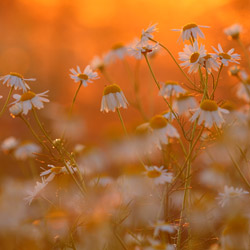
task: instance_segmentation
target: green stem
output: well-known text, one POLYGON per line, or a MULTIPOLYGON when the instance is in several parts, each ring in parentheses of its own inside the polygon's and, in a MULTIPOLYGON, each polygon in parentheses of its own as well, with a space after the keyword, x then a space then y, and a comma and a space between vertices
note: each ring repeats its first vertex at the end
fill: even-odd
POLYGON ((10 99, 12 93, 14 89, 14 86, 12 86, 8 94, 7 98, 1 111, 0 112, 0 117, 1 117, 6 109, 8 103, 10 99))
POLYGON ((210 99, 214 99, 214 94, 216 89, 218 85, 219 78, 223 67, 223 63, 222 63, 219 69, 219 70, 216 81, 214 85, 213 91, 212 92, 210 96, 210 99))
POLYGON ((125 125, 123 119, 119 110, 119 108, 116 108, 116 110, 118 114, 120 120, 124 131, 126 136, 128 135, 125 125))

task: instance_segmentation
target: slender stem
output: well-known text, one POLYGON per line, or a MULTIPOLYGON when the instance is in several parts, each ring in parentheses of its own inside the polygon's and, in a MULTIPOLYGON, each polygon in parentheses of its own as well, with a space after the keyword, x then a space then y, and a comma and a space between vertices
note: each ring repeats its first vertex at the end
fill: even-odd
POLYGON ((177 66, 188 81, 190 83, 194 86, 196 85, 193 83, 193 82, 183 70, 178 63, 173 55, 167 47, 166 47, 162 44, 157 42, 156 40, 150 39, 152 41, 159 44, 159 45, 167 51, 177 66))
POLYGON ((128 135, 125 125, 123 119, 119 110, 119 108, 116 108, 116 110, 118 114, 120 120, 124 131, 126 136, 128 135))
POLYGON ((223 67, 223 63, 222 63, 219 69, 219 70, 216 81, 214 85, 213 91, 212 92, 210 96, 210 99, 214 99, 214 94, 217 87, 220 75, 223 67))
MULTIPOLYGON (((74 105, 76 101, 76 99, 82 85, 83 85, 81 80, 80 82, 76 92, 75 91, 75 95, 74 95, 70 110, 68 117, 68 121, 71 119, 74 105)), ((63 140, 64 139, 67 128, 68 123, 67 123, 62 135, 61 139, 63 140)))
POLYGON ((123 241, 116 231, 116 229, 114 229, 114 234, 117 239, 123 248, 124 250, 128 250, 128 249, 123 241))
POLYGON ((250 69, 250 60, 248 50, 247 52, 246 48, 242 42, 240 38, 237 39, 237 40, 240 46, 241 47, 246 58, 249 69, 250 69))
POLYGON ((6 100, 3 106, 1 111, 0 112, 0 117, 1 117, 6 109, 8 103, 10 99, 12 93, 14 89, 14 86, 12 86, 9 92, 6 100))

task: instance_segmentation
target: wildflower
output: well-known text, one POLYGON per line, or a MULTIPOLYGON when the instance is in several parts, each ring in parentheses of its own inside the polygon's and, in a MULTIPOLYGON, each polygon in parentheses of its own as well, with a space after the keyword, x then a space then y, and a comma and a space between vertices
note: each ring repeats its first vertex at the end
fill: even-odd
POLYGON ((10 113, 13 118, 22 114, 23 110, 22 104, 20 103, 16 103, 9 108, 10 113))
POLYGON ((187 115, 189 110, 192 109, 196 108, 198 104, 197 103, 196 98, 189 94, 180 94, 176 99, 173 104, 173 109, 180 115, 184 114, 187 115))
POLYGON ((184 45, 184 52, 179 52, 179 60, 184 61, 184 62, 179 65, 186 67, 189 67, 188 73, 197 72, 199 67, 202 63, 201 59, 206 56, 206 53, 205 46, 201 44, 199 49, 199 47, 198 42, 196 41, 192 44, 194 45, 184 45))
POLYGON ((155 115, 150 121, 150 126, 153 130, 153 134, 152 132, 154 142, 158 148, 161 148, 161 144, 168 144, 168 139, 171 138, 178 138, 180 137, 177 131, 168 121, 164 116, 160 115, 155 115))
POLYGON ((221 127, 221 126, 224 121, 224 120, 221 113, 229 113, 229 111, 225 109, 220 108, 215 101, 211 100, 204 100, 200 105, 200 106, 193 115, 190 120, 192 122, 196 120, 198 117, 198 125, 199 125, 204 121, 205 121, 205 125, 204 126, 208 128, 211 128, 214 123, 219 127, 221 127))
POLYGON ((41 194, 41 193, 46 186, 47 186, 48 182, 43 178, 42 177, 42 182, 36 182, 36 184, 34 190, 35 191, 30 191, 26 192, 28 193, 27 197, 24 198, 24 200, 28 203, 26 204, 30 205, 34 199, 38 198, 41 194))
POLYGON ((155 166, 145 166, 145 170, 147 170, 144 172, 145 176, 153 180, 153 182, 157 185, 167 183, 171 183, 173 178, 173 174, 171 173, 167 173, 167 170, 163 168, 165 167, 163 166, 159 167, 155 166))
POLYGON ((201 59, 201 66, 202 64, 205 69, 206 69, 209 74, 211 74, 212 70, 212 69, 216 71, 218 71, 219 65, 217 62, 215 57, 213 57, 215 56, 211 54, 207 54, 202 58, 201 59))
POLYGON ((2 142, 1 146, 1 150, 2 148, 3 152, 8 153, 12 152, 15 148, 16 150, 17 145, 18 147, 19 141, 14 137, 12 136, 7 138, 2 142))
POLYGON ((240 34, 242 31, 242 26, 238 24, 233 24, 233 25, 229 27, 224 29, 224 33, 228 36, 233 39, 238 39, 240 34))
POLYGON ((167 81, 165 82, 161 82, 161 88, 159 92, 159 95, 164 96, 162 97, 167 98, 171 96, 176 95, 182 94, 186 92, 179 84, 178 82, 171 81, 167 81))
POLYGON ((0 77, 0 80, 3 80, 3 84, 7 83, 7 86, 14 87, 15 90, 19 89, 24 91, 25 92, 28 90, 26 89, 31 89, 25 81, 33 81, 37 80, 33 78, 29 78, 25 79, 21 74, 12 72, 10 74, 0 77))
POLYGON ((107 86, 104 88, 103 96, 101 104, 101 111, 103 111, 107 112, 111 111, 115 112, 116 109, 121 107, 126 108, 127 108, 128 102, 125 97, 120 87, 116 84, 112 84, 107 86))
POLYGON ((244 190, 241 188, 235 188, 231 186, 232 187, 225 186, 224 189, 224 193, 219 193, 219 196, 216 198, 219 200, 219 204, 222 208, 223 207, 227 204, 233 200, 237 199, 242 198, 243 195, 248 194, 249 194, 249 192, 244 190))
POLYGON ((208 26, 204 26, 198 25, 194 23, 190 23, 182 27, 182 29, 172 29, 172 31, 180 31, 181 33, 181 37, 183 41, 193 39, 191 40, 197 39, 198 35, 202 38, 204 39, 205 37, 200 28, 200 27, 205 28, 209 28, 208 26))
POLYGON ((23 111, 22 113, 26 115, 27 115, 29 110, 30 110, 34 107, 38 109, 40 109, 44 107, 43 102, 48 102, 50 101, 46 98, 47 96, 48 91, 42 92, 44 93, 36 94, 31 91, 26 91, 28 92, 24 92, 22 95, 16 94, 12 96, 17 100, 12 103, 20 103, 22 106, 23 111))
POLYGON ((110 62, 110 57, 109 53, 105 53, 107 54, 103 54, 100 58, 99 56, 95 56, 92 60, 90 64, 92 69, 95 70, 100 70, 102 72, 105 68, 110 62))
POLYGON ((152 33, 159 30, 158 29, 157 27, 156 29, 157 24, 157 23, 153 25, 151 25, 146 29, 144 30, 143 28, 141 35, 141 39, 143 42, 147 42, 148 40, 153 38, 153 37, 152 33))
POLYGON ((157 223, 153 226, 155 227, 154 232, 154 236, 158 236, 160 232, 161 231, 166 232, 172 234, 176 231, 176 230, 175 226, 172 225, 163 221, 157 221, 157 223))
POLYGON ((238 75, 240 71, 240 67, 236 65, 232 66, 229 68, 229 74, 232 76, 238 76, 238 75))
POLYGON ((40 146, 39 146, 36 144, 28 141, 24 141, 26 142, 23 142, 18 146, 14 152, 14 155, 16 159, 21 160, 26 160, 28 158, 33 158, 35 153, 39 153, 41 150, 40 146))
POLYGON ((158 48, 158 43, 157 43, 153 45, 149 43, 148 42, 135 40, 132 44, 128 49, 129 54, 137 59, 141 59, 143 54, 149 54, 151 53, 158 48))
POLYGON ((236 94, 238 98, 245 100, 247 102, 249 102, 250 100, 250 78, 248 74, 244 71, 240 71, 240 76, 242 80, 238 86, 236 94))
POLYGON ((116 43, 106 55, 106 60, 110 61, 108 62, 113 62, 116 58, 121 59, 123 59, 127 53, 127 46, 123 45, 122 43, 118 43, 117 45, 116 43))
POLYGON ((236 54, 233 54, 234 50, 233 48, 231 49, 230 49, 226 54, 223 50, 220 44, 218 44, 218 50, 216 49, 212 46, 212 47, 216 53, 217 54, 213 53, 210 54, 214 55, 217 59, 218 57, 224 65, 227 66, 228 66, 228 62, 238 63, 238 64, 240 63, 235 60, 240 60, 240 55, 235 53, 236 54))
POLYGON ((87 83, 91 83, 93 82, 92 80, 100 79, 99 78, 97 72, 93 72, 90 66, 91 65, 87 65, 83 72, 82 73, 79 66, 77 66, 77 71, 72 68, 73 69, 70 69, 71 73, 70 76, 75 82, 79 82, 80 81, 86 88, 87 84, 87 83))

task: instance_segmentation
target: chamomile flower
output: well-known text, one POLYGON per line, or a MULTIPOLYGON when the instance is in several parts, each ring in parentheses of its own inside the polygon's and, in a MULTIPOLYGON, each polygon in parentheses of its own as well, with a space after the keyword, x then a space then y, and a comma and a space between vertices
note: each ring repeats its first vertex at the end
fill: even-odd
POLYGON ((226 113, 225 114, 229 113, 229 111, 225 109, 220 108, 215 101, 211 100, 204 100, 200 105, 200 106, 193 115, 190 120, 192 122, 194 122, 198 117, 198 125, 200 125, 203 121, 205 122, 204 126, 208 128, 210 128, 212 127, 214 123, 219 127, 221 127, 221 126, 224 121, 223 116, 222 118, 222 113, 226 113))
POLYGON ((142 58, 143 54, 149 54, 149 55, 155 50, 158 48, 158 43, 154 44, 151 44, 147 41, 141 41, 135 40, 130 46, 128 49, 128 53, 132 56, 133 56, 138 60, 142 58))
POLYGON ((35 143, 27 141, 24 141, 18 146, 14 152, 14 155, 16 159, 21 160, 26 160, 27 158, 31 158, 35 157, 35 154, 41 152, 41 147, 35 143))
POLYGON ((81 82, 86 88, 87 84, 87 83, 91 83, 93 82, 92 80, 100 79, 99 78, 97 72, 93 72, 90 66, 91 65, 87 65, 82 73, 79 66, 77 66, 77 70, 73 69, 74 68, 70 69, 70 72, 73 74, 70 74, 70 77, 76 82, 81 82))
POLYGON ((181 33, 181 35, 179 39, 182 38, 183 41, 188 40, 196 40, 198 36, 199 36, 204 39, 205 37, 203 33, 200 28, 200 27, 205 28, 210 28, 207 26, 198 25, 194 23, 190 23, 184 26, 180 29, 172 29, 172 31, 180 31, 181 33))
POLYGON ((216 54, 214 53, 210 53, 213 55, 217 58, 219 58, 224 65, 227 66, 228 66, 228 63, 231 62, 239 64, 240 63, 236 61, 239 60, 240 60, 240 55, 235 53, 236 54, 233 54, 234 50, 233 48, 231 49, 230 49, 226 54, 223 50, 220 44, 218 44, 218 50, 212 46, 213 50, 217 53, 216 54))
POLYGON ((34 81, 37 79, 31 78, 24 78, 21 74, 13 72, 10 73, 10 74, 0 77, 0 80, 3 80, 3 84, 7 83, 6 84, 7 86, 14 87, 15 90, 19 89, 24 91, 25 92, 28 90, 26 89, 31 89, 25 81, 34 81))
POLYGON ((123 58, 127 55, 128 49, 127 51, 127 46, 126 46, 121 43, 117 43, 119 44, 115 44, 107 54, 107 60, 110 62, 116 61, 114 60, 117 59, 117 58, 121 60, 121 59, 125 59, 123 58))
POLYGON ((231 187, 226 186, 224 187, 224 191, 223 193, 219 193, 219 196, 217 198, 219 201, 220 206, 223 207, 230 202, 233 201, 235 202, 237 199, 242 198, 243 198, 244 195, 249 194, 249 192, 244 190, 241 188, 235 188, 231 186, 231 187))
POLYGON ((22 104, 20 103, 16 103, 10 107, 9 110, 10 113, 13 118, 17 116, 22 114, 23 110, 22 104))
POLYGON ((28 205, 30 205, 34 199, 38 198, 41 194, 41 193, 45 187, 46 187, 48 183, 45 179, 46 178, 42 178, 42 182, 36 182, 36 184, 34 188, 34 191, 28 191, 27 193, 28 195, 24 199, 28 205))
POLYGON ((224 33, 229 37, 233 39, 238 39, 240 34, 242 31, 242 26, 238 24, 233 24, 233 25, 229 27, 224 29, 224 33))
POLYGON ((168 81, 164 82, 159 83, 161 84, 161 88, 159 92, 159 95, 164 96, 162 97, 167 98, 174 95, 178 96, 180 94, 184 94, 186 91, 180 86, 178 82, 171 81, 168 81))
POLYGON ((240 77, 242 80, 243 81, 239 83, 236 94, 238 98, 245 100, 247 102, 249 102, 250 100, 250 78, 246 71, 240 71, 240 77))
POLYGON ((19 144, 19 141, 14 137, 12 136, 7 138, 2 142, 1 147, 1 148, 4 153, 8 153, 13 152, 14 148, 15 150, 16 148, 19 144))
POLYGON ((197 101, 196 101, 195 97, 189 94, 180 94, 175 100, 173 103, 173 109, 180 115, 185 114, 183 115, 188 115, 190 109, 195 109, 198 105, 197 101))
POLYGON ((120 87, 116 84, 113 84, 106 86, 104 89, 101 105, 101 111, 106 112, 113 111, 114 113, 116 109, 121 107, 126 108, 127 108, 128 102, 125 97, 120 87))
POLYGON ((151 25, 146 29, 144 30, 143 28, 141 35, 141 40, 144 42, 148 41, 148 40, 153 38, 152 32, 153 34, 154 32, 158 31, 158 28, 156 27, 157 25, 157 23, 153 25, 151 25))
POLYGON ((150 126, 152 129, 153 140, 157 147, 160 148, 161 148, 161 144, 168 144, 168 139, 171 138, 178 138, 180 137, 178 132, 168 121, 163 115, 155 115, 150 121, 150 126))
POLYGON ((27 91, 26 93, 25 91, 22 95, 16 94, 12 96, 17 100, 12 103, 20 103, 22 106, 23 111, 22 113, 26 115, 29 113, 27 112, 33 108, 42 109, 44 106, 43 102, 48 102, 50 101, 46 98, 47 96, 48 91, 42 92, 44 93, 36 94, 31 91, 27 91))
POLYGON ((205 54, 207 55, 201 58, 201 65, 206 69, 209 74, 211 74, 212 70, 212 69, 216 71, 218 71, 219 67, 219 65, 214 55, 207 53, 209 54, 205 54))
POLYGON ((173 174, 171 173, 167 173, 167 170, 163 168, 165 167, 163 166, 159 167, 155 166, 145 166, 145 170, 144 175, 148 178, 152 180, 156 185, 167 183, 171 183, 173 178, 173 174))
POLYGON ((157 221, 157 222, 154 226, 155 230, 154 228, 154 236, 158 236, 160 232, 161 231, 166 232, 172 234, 175 232, 176 232, 176 227, 172 225, 169 223, 167 223, 163 221, 157 221))
POLYGON ((110 62, 110 57, 108 53, 104 54, 103 56, 99 57, 100 56, 95 56, 90 63, 92 69, 95 70, 100 70, 102 72, 105 68, 110 62))
POLYGON ((197 72, 199 67, 200 66, 202 62, 201 59, 206 56, 206 53, 205 46, 201 44, 200 47, 200 49, 197 41, 197 40, 192 44, 194 45, 184 45, 184 52, 179 52, 179 60, 184 62, 179 65, 184 66, 184 68, 189 67, 188 73, 197 72))

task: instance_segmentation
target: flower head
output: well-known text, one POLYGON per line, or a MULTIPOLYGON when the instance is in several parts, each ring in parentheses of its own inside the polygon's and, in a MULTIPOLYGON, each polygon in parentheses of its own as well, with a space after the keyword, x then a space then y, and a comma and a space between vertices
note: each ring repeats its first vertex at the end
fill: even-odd
POLYGON ((23 112, 23 108, 21 103, 16 103, 10 107, 9 110, 10 113, 13 118, 22 114, 23 112))
POLYGON ((101 111, 103 111, 107 112, 111 111, 115 112, 116 109, 121 107, 126 108, 127 108, 128 102, 125 97, 120 87, 116 84, 112 84, 107 86, 104 88, 103 96, 101 104, 101 111))
POLYGON ((212 70, 212 69, 216 71, 218 71, 219 67, 219 65, 217 61, 216 62, 216 57, 213 55, 208 53, 208 55, 207 53, 204 57, 203 56, 200 60, 201 65, 206 69, 209 74, 211 74, 212 70))
POLYGON ((222 118, 222 113, 229 113, 229 111, 225 109, 220 108, 215 101, 211 100, 204 100, 200 105, 200 106, 193 115, 190 120, 192 122, 196 120, 198 117, 198 125, 200 125, 203 121, 205 122, 204 126, 208 128, 210 128, 212 127, 214 123, 219 127, 221 127, 221 126, 224 121, 223 116, 222 118))
MULTIPOLYGON (((22 95, 16 94, 12 96, 17 100, 12 103, 19 103, 22 107, 23 111, 21 112, 26 115, 27 115, 29 110, 31 110, 34 106, 34 108, 41 109, 45 106, 43 104, 44 102, 48 102, 50 101, 46 98, 47 96, 48 91, 42 92, 44 93, 36 94, 31 91, 26 91, 28 92, 24 92, 22 95)), ((15 107, 17 108, 21 108, 20 105, 19 107, 15 107)))
POLYGON ((93 72, 90 66, 91 65, 87 65, 83 72, 82 73, 79 66, 77 66, 77 71, 72 68, 73 69, 70 69, 71 73, 70 76, 75 82, 82 82, 82 83, 86 88, 87 84, 87 83, 91 83, 93 82, 92 80, 100 79, 99 78, 97 72, 93 72))
POLYGON ((242 26, 238 24, 233 24, 233 25, 229 27, 224 29, 224 33, 228 36, 233 39, 238 39, 240 34, 242 31, 242 26))
POLYGON ((2 151, 3 149, 3 152, 8 153, 12 152, 19 144, 19 141, 14 137, 12 136, 7 138, 2 142, 1 147, 2 151))
POLYGON ((167 81, 165 82, 161 82, 161 88, 159 92, 159 95, 164 96, 162 97, 167 98, 174 95, 178 96, 180 94, 184 94, 186 91, 180 86, 178 82, 171 81, 167 81))
POLYGON ((190 109, 195 109, 197 106, 198 105, 196 100, 195 97, 189 94, 180 94, 175 100, 173 104, 173 109, 180 115, 184 114, 186 115, 188 114, 190 109))
POLYGON ((184 62, 179 65, 186 67, 189 67, 188 73, 197 72, 199 67, 202 63, 201 59, 206 56, 206 53, 205 46, 201 44, 200 47, 200 49, 197 40, 192 44, 194 45, 184 45, 184 52, 179 52, 179 60, 183 61, 184 62))
POLYGON ((106 60, 110 62, 116 61, 114 60, 116 59, 123 59, 126 55, 128 51, 127 46, 123 45, 122 43, 118 43, 117 45, 116 43, 106 55, 106 60))
POLYGON ((151 25, 146 29, 144 30, 143 28, 141 35, 141 40, 144 42, 148 41, 148 40, 153 38, 152 32, 153 34, 154 32, 158 31, 158 28, 156 27, 157 25, 157 23, 153 25, 151 25))
POLYGON ((174 31, 180 31, 181 33, 180 39, 181 37, 183 41, 193 39, 191 40, 197 39, 198 35, 202 38, 204 39, 205 37, 200 28, 200 27, 205 28, 209 28, 208 26, 204 26, 198 25, 194 23, 191 23, 187 24, 180 29, 171 29, 174 31))
POLYGON ((21 74, 13 72, 10 73, 10 74, 0 77, 0 80, 3 80, 3 84, 7 83, 7 86, 14 87, 14 89, 19 89, 24 91, 25 92, 28 90, 26 89, 31 89, 25 81, 34 81, 37 79, 31 78, 25 79, 21 74))
POLYGON ((240 60, 240 55, 235 53, 236 54, 233 54, 234 50, 233 48, 231 49, 230 49, 226 54, 223 50, 220 44, 218 44, 218 50, 216 49, 212 46, 212 47, 216 53, 217 54, 213 53, 214 54, 210 53, 213 55, 217 58, 219 58, 224 65, 227 66, 228 66, 228 62, 238 63, 238 64, 240 63, 236 61, 239 60, 240 60))
POLYGON ((150 179, 157 185, 167 183, 171 183, 173 178, 173 174, 171 173, 167 173, 167 170, 163 168, 165 167, 163 166, 159 167, 155 166, 145 166, 145 171, 144 173, 146 177, 150 179))
POLYGON ((16 159, 21 160, 26 160, 28 158, 33 158, 35 155, 35 153, 39 153, 41 151, 41 147, 35 143, 27 141, 26 141, 24 142, 23 142, 18 146, 14 152, 14 155, 16 159))

